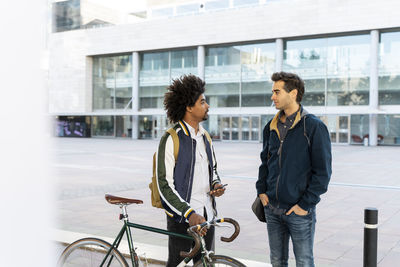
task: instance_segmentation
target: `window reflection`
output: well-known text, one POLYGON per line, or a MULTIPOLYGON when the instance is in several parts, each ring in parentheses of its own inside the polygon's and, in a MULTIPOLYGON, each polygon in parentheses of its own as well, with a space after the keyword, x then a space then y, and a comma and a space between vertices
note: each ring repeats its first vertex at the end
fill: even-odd
POLYGON ((274 71, 275 57, 275 43, 262 43, 237 46, 206 48, 206 58, 205 75, 207 86, 207 94, 211 107, 267 106, 271 105, 271 86, 270 77, 274 71))
POLYGON ((59 32, 72 30, 81 28, 81 11, 80 0, 67 0, 69 1, 56 2, 52 3, 52 10, 53 22, 52 24, 53 28, 53 32, 59 32))
POLYGON ((178 78, 184 74, 197 74, 197 49, 188 49, 186 50, 181 50, 162 52, 153 52, 140 54, 139 103, 140 108, 163 108, 163 98, 166 91, 166 87, 171 83, 172 79, 178 78))
POLYGON ((379 115, 378 118, 378 142, 380 138, 381 140, 381 144, 396 145, 400 145, 400 114, 396 114, 394 115, 379 115), (379 135, 381 135, 380 137, 379 139, 379 135))
POLYGON ((274 71, 275 61, 275 43, 266 43, 264 44, 253 44, 240 46, 241 58, 241 106, 245 107, 256 106, 270 106, 272 102, 271 99, 271 91, 272 85, 270 78, 274 71))
POLYGON ((337 37, 290 41, 286 42, 286 47, 284 55, 284 71, 293 72, 299 74, 305 81, 306 89, 303 104, 308 105, 321 106, 326 105, 330 106, 351 105, 369 105, 369 76, 370 72, 369 63, 369 35, 357 35, 355 36, 337 37))
POLYGON ((400 38, 400 32, 391 32, 389 33, 382 33, 381 36, 380 50, 379 55, 380 55, 379 74, 379 104, 384 105, 389 105, 400 104, 400 38))
POLYGON ((205 2, 205 10, 208 11, 213 10, 217 10, 229 8, 229 0, 217 0, 215 1, 209 1, 205 2))
POLYGON ((96 116, 92 117, 92 136, 107 137, 113 137, 115 136, 114 131, 114 116, 96 116))
POLYGON ((131 55, 125 55, 121 56, 94 57, 93 62, 93 109, 124 109, 131 108, 132 90, 132 70, 131 55))

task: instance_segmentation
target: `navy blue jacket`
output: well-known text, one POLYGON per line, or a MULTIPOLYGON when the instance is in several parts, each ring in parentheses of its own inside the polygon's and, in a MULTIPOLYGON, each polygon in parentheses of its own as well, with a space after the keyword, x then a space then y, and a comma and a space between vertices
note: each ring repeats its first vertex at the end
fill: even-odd
POLYGON ((301 107, 292 126, 288 131, 285 138, 281 143, 277 126, 279 117, 279 113, 270 121, 266 125, 263 132, 263 149, 260 156, 262 163, 259 168, 259 176, 256 184, 257 194, 266 193, 271 204, 276 207, 288 209, 297 204, 304 210, 309 210, 314 207, 320 200, 320 195, 326 192, 332 171, 331 166, 331 145, 329 133, 324 123, 314 115, 308 113, 301 107))
MULTIPOLYGON (((162 204, 166 213, 177 221, 181 223, 186 221, 194 211, 190 205, 194 172, 196 157, 196 141, 191 136, 185 122, 180 121, 173 127, 179 137, 179 149, 177 161, 172 157, 168 158, 166 153, 169 148, 169 155, 173 155, 173 147, 166 147, 168 138, 172 138, 167 131, 160 140, 157 156, 157 182, 162 204), (167 169, 170 170, 171 176, 168 175, 167 169)), ((217 172, 217 164, 211 139, 203 135, 209 166, 209 177, 210 191, 215 184, 221 182, 217 172)), ((214 215, 217 215, 214 197, 212 197, 213 209, 214 215)))

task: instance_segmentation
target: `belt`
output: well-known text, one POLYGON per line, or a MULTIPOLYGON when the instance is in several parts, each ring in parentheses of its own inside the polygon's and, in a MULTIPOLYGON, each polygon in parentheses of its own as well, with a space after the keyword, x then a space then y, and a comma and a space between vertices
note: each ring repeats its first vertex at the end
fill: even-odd
POLYGON ((273 214, 278 215, 282 215, 286 214, 287 210, 288 209, 277 208, 272 205, 269 203, 268 202, 267 206, 272 212, 273 214))

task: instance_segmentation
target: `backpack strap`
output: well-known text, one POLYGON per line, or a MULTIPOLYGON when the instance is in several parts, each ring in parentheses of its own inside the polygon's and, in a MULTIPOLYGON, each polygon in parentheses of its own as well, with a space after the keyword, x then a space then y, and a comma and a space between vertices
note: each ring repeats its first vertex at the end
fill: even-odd
POLYGON ((205 135, 210 145, 212 144, 212 140, 209 134, 205 129, 204 131, 205 135))
POLYGON ((173 140, 174 148, 174 154, 175 162, 176 162, 178 158, 179 148, 179 139, 177 134, 174 128, 169 128, 167 131, 171 136, 173 140))

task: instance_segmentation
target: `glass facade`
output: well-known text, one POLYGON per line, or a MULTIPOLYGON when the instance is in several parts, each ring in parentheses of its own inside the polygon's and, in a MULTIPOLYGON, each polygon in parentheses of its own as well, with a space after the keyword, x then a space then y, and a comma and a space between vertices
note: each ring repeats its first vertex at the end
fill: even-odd
POLYGON ((206 49, 205 71, 206 91, 207 100, 211 107, 252 107, 271 105, 270 97, 272 84, 269 81, 274 69, 275 59, 275 43, 256 44, 224 47, 212 47, 206 49))
MULTIPOLYGON (((204 73, 205 77, 207 101, 214 113, 203 124, 214 140, 245 141, 262 141, 262 131, 264 126, 275 114, 275 109, 269 109, 273 114, 264 115, 253 113, 251 108, 264 107, 271 107, 271 75, 275 71, 276 51, 275 42, 258 43, 205 47, 204 73)), ((305 80, 306 92, 302 102, 303 106, 325 106, 329 107, 369 105, 371 34, 284 41, 282 70, 299 74, 305 80)), ((100 110, 109 114, 101 116, 59 117, 55 130, 57 136, 132 137, 143 139, 159 139, 170 125, 164 113, 142 115, 133 120, 133 115, 122 115, 117 113, 132 109, 132 65, 132 53, 124 55, 100 56, 93 57, 93 111, 100 110)), ((167 87, 173 80, 185 74, 198 74, 198 51, 196 47, 186 49, 139 53, 139 109, 163 109, 163 99, 167 87)), ((328 127, 332 143, 341 144, 364 144, 369 135, 369 128, 378 127, 377 142, 381 145, 400 145, 400 115, 387 114, 378 116, 378 125, 370 126, 370 114, 351 114, 354 109, 350 107, 342 110, 338 108, 338 114, 317 114, 328 127)), ((400 105, 400 32, 381 32, 380 36, 379 51, 379 105, 400 105)), ((387 107, 389 113, 393 113, 393 107, 387 107)), ((247 1, 234 1, 238 4, 247 1)))
POLYGON ((190 49, 186 50, 181 50, 165 52, 160 52, 144 53, 140 55, 139 104, 140 108, 163 108, 163 99, 166 88, 172 80, 179 77, 184 74, 197 74, 197 49, 190 49))
POLYGON ((92 136, 97 137, 111 137, 128 138, 132 138, 132 116, 92 116, 92 136))
POLYGON ((149 115, 145 116, 139 116, 139 139, 158 139, 162 137, 162 136, 170 125, 165 115, 149 115))
POLYGON ((285 45, 283 70, 299 74, 305 80, 306 92, 302 103, 307 106, 334 106, 365 105, 369 105, 370 47, 370 35, 354 35, 352 36, 336 37, 301 40, 287 41, 285 45))
POLYGON ((379 63, 379 105, 400 105, 400 32, 391 32, 389 33, 382 33, 381 35, 380 50, 379 54, 380 58, 379 63))
POLYGON ((132 55, 123 55, 119 56, 93 57, 93 110, 112 109, 127 109, 132 107, 131 99, 132 99, 132 55))
POLYGON ((266 123, 262 124, 261 116, 257 115, 243 115, 239 116, 221 115, 210 115, 208 120, 202 123, 203 127, 208 131, 213 140, 240 141, 257 141, 257 142, 262 140, 262 128, 266 123))

